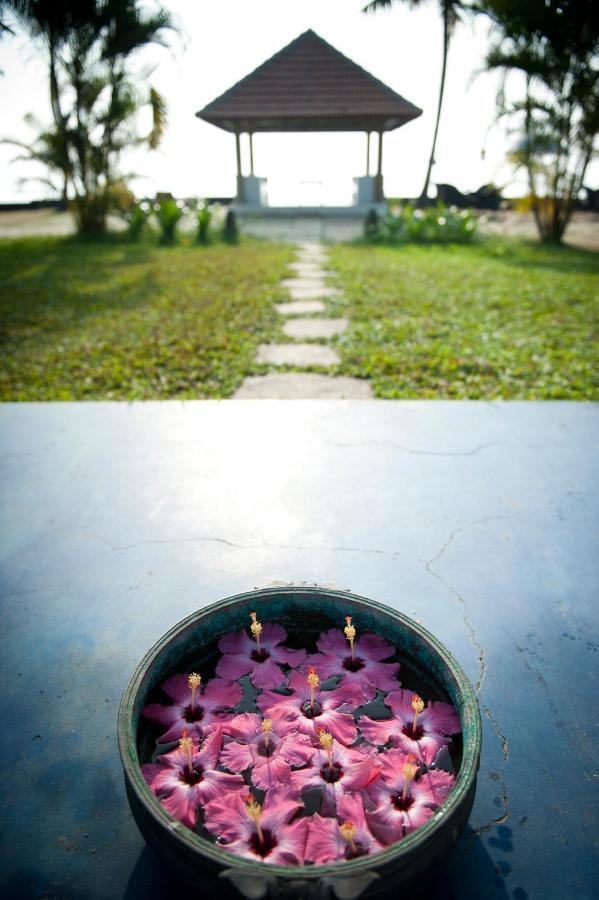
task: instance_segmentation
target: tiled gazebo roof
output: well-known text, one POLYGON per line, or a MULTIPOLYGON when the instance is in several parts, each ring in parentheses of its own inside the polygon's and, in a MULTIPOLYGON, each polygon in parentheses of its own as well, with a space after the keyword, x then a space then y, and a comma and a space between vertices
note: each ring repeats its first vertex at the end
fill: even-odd
POLYGON ((421 115, 422 111, 345 56, 309 29, 196 114, 201 119, 231 132, 290 131, 390 131, 421 115))

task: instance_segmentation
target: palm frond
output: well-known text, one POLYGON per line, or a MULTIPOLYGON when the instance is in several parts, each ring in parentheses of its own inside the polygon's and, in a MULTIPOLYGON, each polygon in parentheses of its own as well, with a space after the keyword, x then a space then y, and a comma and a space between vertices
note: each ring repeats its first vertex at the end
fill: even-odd
POLYGON ((165 99, 153 86, 150 90, 149 101, 152 112, 152 129, 148 137, 148 145, 150 149, 156 149, 159 145, 164 135, 167 123, 167 104, 165 99))

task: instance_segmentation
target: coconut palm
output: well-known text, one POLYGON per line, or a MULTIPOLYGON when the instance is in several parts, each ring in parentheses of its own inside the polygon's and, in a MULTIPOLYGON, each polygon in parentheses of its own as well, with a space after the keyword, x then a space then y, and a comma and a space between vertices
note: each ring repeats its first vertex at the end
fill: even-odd
MULTIPOLYGON (((441 76, 433 140, 424 183, 417 205, 426 205, 432 168, 435 162, 435 151, 443 99, 445 84, 449 41, 456 23, 460 20, 461 11, 468 8, 461 0, 439 0, 439 5, 442 18, 443 30, 443 48, 441 76)), ((395 0, 371 0, 362 11, 367 13, 390 8, 397 1, 395 0)), ((423 4, 426 0, 397 0, 399 2, 407 2, 412 7, 417 7, 423 4)))
POLYGON ((157 146, 164 131, 166 116, 166 103, 158 92, 135 82, 130 61, 135 53, 151 44, 162 44, 165 30, 171 27, 170 16, 162 9, 152 14, 142 13, 140 0, 4 0, 5 6, 28 33, 44 47, 48 62, 51 110, 55 128, 43 133, 52 137, 53 159, 59 159, 74 193, 73 206, 80 232, 92 233, 104 231, 113 187, 123 181, 118 167, 123 150, 143 142, 152 149, 157 146), (149 103, 152 112, 153 124, 148 134, 138 136, 133 124, 137 110, 149 103))

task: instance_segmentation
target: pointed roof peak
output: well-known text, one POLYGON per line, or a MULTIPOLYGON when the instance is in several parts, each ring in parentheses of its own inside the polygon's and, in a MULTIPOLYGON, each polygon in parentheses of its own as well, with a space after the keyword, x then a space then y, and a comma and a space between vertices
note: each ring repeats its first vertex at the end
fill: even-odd
POLYGON ((309 131, 392 130, 421 115, 422 111, 343 54, 310 28, 302 33, 240 81, 197 113, 199 118, 230 131, 309 131))

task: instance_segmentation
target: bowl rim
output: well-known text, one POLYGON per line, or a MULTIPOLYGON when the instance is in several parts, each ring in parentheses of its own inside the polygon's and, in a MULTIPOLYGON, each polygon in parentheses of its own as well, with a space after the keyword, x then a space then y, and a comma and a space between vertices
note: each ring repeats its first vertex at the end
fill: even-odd
POLYGON ((329 875, 333 877, 356 876, 408 856, 414 848, 426 841, 459 806, 472 787, 478 771, 482 740, 482 727, 478 700, 473 686, 462 668, 447 648, 424 627, 404 614, 386 605, 346 590, 310 585, 286 585, 279 587, 258 588, 229 596, 195 611, 177 623, 161 636, 144 655, 136 667, 124 691, 119 708, 117 732, 120 756, 128 781, 138 800, 157 825, 176 838, 188 851, 201 853, 219 866, 256 876, 260 875, 297 880, 314 880, 329 875), (310 594, 343 598, 365 605, 397 620, 413 632, 442 658, 455 680, 463 701, 463 718, 469 723, 469 734, 464 736, 462 759, 455 783, 448 797, 428 821, 410 834, 375 854, 334 863, 306 865, 276 865, 239 857, 196 833, 169 815, 148 786, 143 776, 137 750, 137 734, 132 727, 134 702, 149 666, 179 632, 229 604, 273 594, 310 594))

